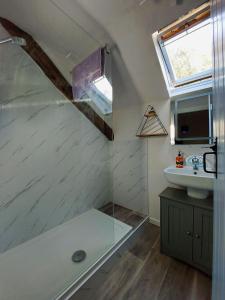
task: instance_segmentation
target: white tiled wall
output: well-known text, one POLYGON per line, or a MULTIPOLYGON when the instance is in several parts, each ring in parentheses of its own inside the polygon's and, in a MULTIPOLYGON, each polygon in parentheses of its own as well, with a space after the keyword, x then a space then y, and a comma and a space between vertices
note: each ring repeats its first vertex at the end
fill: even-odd
POLYGON ((35 64, 18 46, 4 45, 0 48, 0 145, 0 253, 29 239, 93 207, 98 208, 111 200, 109 189, 111 185, 109 163, 109 142, 69 101, 65 99, 49 81, 35 64))
MULTIPOLYGON (((111 201, 147 215, 147 143, 134 136, 142 114, 138 100, 138 96, 124 67, 120 56, 117 52, 114 63, 114 108, 113 125, 115 132, 115 142, 110 142, 66 99, 58 91, 46 77, 38 67, 20 47, 9 45, 2 45, 0 49, 0 196, 0 252, 3 252, 56 226, 91 208, 98 208, 111 201)), ((6 35, 1 30, 0 35, 6 35)))

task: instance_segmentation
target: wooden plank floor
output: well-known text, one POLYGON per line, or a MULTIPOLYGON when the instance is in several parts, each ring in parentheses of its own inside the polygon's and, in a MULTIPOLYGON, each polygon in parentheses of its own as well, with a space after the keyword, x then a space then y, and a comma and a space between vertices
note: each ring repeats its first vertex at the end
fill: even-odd
POLYGON ((130 248, 130 249, 117 254, 114 258, 111 263, 105 265, 70 299, 73 300, 166 300, 211 300, 211 279, 207 276, 199 271, 181 262, 161 254, 160 251, 160 233, 159 228, 146 222, 141 233, 130 248))
POLYGON ((115 218, 135 228, 136 228, 145 218, 146 217, 136 212, 121 206, 117 204, 109 203, 108 204, 101 208, 100 211, 104 212, 104 213, 114 217, 115 218))

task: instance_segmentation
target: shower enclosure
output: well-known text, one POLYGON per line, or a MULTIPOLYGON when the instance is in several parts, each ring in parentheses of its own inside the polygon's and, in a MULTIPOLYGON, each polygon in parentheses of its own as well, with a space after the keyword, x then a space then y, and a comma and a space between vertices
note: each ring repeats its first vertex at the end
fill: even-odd
MULTIPOLYGON (((115 249, 122 242, 139 226, 145 221, 147 213, 147 162, 145 144, 137 139, 126 141, 121 140, 110 142, 105 137, 71 102, 62 95, 20 46, 25 45, 25 41, 19 38, 8 38, 4 29, 0 27, 0 39, 5 42, 0 46, 0 167, 0 300, 22 299, 37 300, 63 299, 78 287, 115 249)), ((83 39, 91 39, 84 31, 83 39)), ((107 115, 107 122, 112 122, 107 115)))

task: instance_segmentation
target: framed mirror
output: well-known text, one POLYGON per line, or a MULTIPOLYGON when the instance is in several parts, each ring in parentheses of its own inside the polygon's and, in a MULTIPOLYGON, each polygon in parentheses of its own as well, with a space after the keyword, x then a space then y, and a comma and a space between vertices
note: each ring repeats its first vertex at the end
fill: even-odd
POLYGON ((213 139, 213 133, 212 96, 211 92, 209 93, 201 94, 184 98, 179 98, 175 100, 171 101, 171 144, 211 144, 213 139))

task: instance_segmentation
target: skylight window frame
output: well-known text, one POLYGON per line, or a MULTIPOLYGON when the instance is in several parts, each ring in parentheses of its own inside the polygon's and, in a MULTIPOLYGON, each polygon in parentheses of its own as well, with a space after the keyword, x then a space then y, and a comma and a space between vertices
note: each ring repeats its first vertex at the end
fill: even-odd
POLYGON ((169 58, 168 54, 165 48, 165 43, 171 42, 199 29, 209 24, 212 22, 210 14, 210 6, 209 2, 204 4, 200 7, 192 11, 188 14, 182 17, 177 21, 161 30, 157 31, 152 36, 154 44, 161 68, 163 75, 167 88, 170 97, 181 95, 186 93, 190 93, 201 90, 208 89, 212 88, 212 75, 213 70, 211 69, 183 78, 180 80, 176 80, 169 58), (186 24, 191 24, 187 29, 186 24), (183 28, 179 31, 176 29, 183 28))
POLYGON ((173 68, 171 63, 167 52, 165 46, 169 44, 170 43, 176 42, 177 40, 182 38, 212 23, 210 18, 190 28, 189 28, 181 33, 176 35, 170 39, 164 42, 161 41, 159 35, 159 44, 164 57, 167 68, 171 78, 172 83, 174 87, 177 87, 181 85, 187 84, 196 80, 202 80, 207 78, 211 75, 212 77, 212 69, 207 70, 200 73, 194 74, 195 75, 185 77, 179 80, 175 79, 175 74, 174 76, 173 68))

